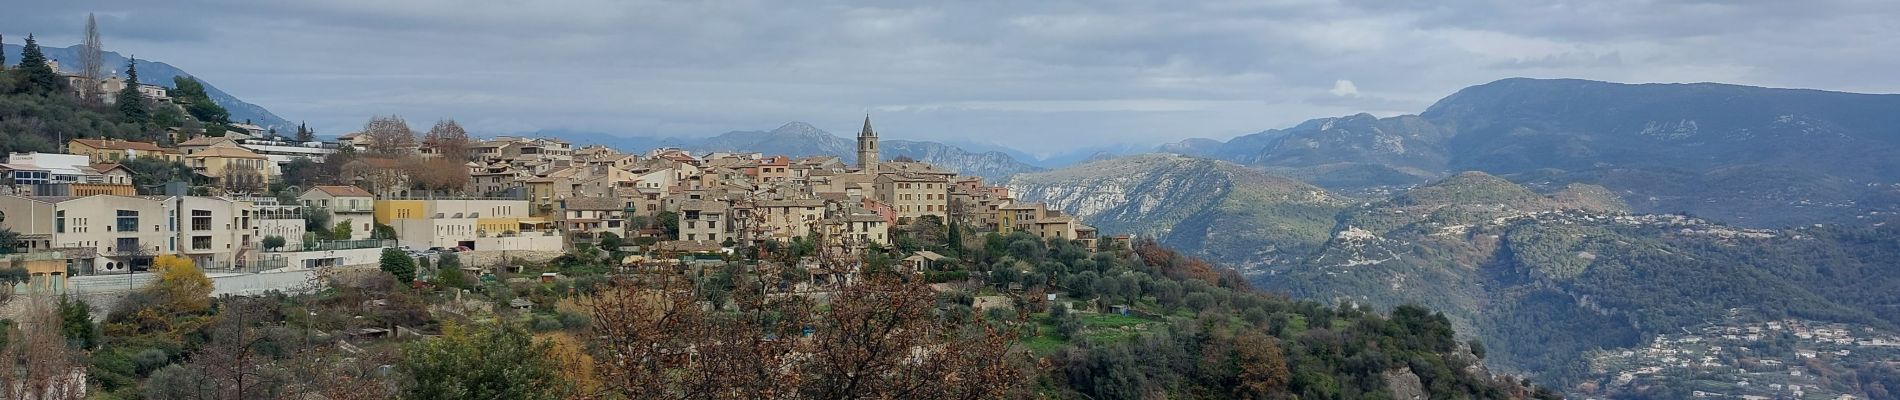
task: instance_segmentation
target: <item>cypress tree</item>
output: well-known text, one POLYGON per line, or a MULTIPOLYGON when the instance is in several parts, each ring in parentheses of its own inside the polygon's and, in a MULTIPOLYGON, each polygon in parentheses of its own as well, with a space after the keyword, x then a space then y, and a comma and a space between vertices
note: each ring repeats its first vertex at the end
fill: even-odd
POLYGON ((6 56, 3 50, 4 48, 4 35, 0 35, 0 70, 4 70, 7 69, 6 56))
POLYGON ((63 92, 67 84, 47 64, 47 60, 33 35, 29 34, 22 51, 21 60, 19 68, 21 75, 20 84, 16 90, 22 93, 29 93, 42 94, 63 92))
POLYGON ((116 105, 118 110, 131 122, 144 123, 150 120, 150 111, 146 105, 144 97, 139 90, 139 80, 136 69, 136 57, 128 59, 126 86, 117 94, 116 105))
POLYGON ((305 123, 300 122, 299 126, 298 126, 295 138, 298 142, 310 142, 315 141, 314 131, 309 130, 305 123))

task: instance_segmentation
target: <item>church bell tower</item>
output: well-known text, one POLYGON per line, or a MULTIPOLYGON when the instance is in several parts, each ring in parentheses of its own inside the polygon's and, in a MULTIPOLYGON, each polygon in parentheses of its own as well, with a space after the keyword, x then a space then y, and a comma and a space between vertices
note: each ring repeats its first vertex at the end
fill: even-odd
POLYGON ((867 115, 865 119, 863 127, 857 138, 857 149, 858 165, 861 170, 875 172, 878 162, 877 136, 872 127, 869 115, 867 115))

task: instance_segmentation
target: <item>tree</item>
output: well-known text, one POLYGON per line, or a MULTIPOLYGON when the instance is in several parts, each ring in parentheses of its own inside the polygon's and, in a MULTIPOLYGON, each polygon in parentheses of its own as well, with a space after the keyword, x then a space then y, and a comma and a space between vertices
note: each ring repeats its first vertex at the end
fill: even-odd
POLYGON ((470 169, 465 165, 466 161, 459 161, 445 157, 439 157, 431 159, 412 159, 408 173, 411 180, 418 186, 424 189, 442 192, 458 192, 465 191, 472 179, 470 169))
MULTIPOLYGON (((823 310, 803 298, 760 295, 760 286, 773 287, 773 282, 745 279, 733 280, 732 311, 707 311, 698 306, 695 286, 685 278, 645 281, 623 278, 599 289, 590 303, 594 338, 606 397, 692 398, 697 394, 717 393, 716 398, 894 398, 939 399, 1024 397, 1026 361, 1010 352, 1014 329, 937 317, 937 297, 927 286, 904 282, 891 275, 871 275, 862 282, 842 287, 823 310), (789 337, 809 337, 804 340, 780 340, 789 337)), ((780 276, 762 271, 758 279, 780 276)), ((824 261, 836 265, 847 260, 824 261)))
POLYGON ((126 86, 117 94, 116 109, 130 122, 143 123, 151 120, 151 113, 143 95, 139 90, 139 80, 136 67, 136 57, 128 60, 126 72, 127 76, 126 86))
POLYGON ((434 338, 410 343, 404 346, 402 360, 396 367, 407 376, 402 389, 404 398, 421 400, 442 399, 566 399, 573 390, 573 385, 563 374, 561 362, 550 355, 551 342, 534 340, 526 331, 511 325, 488 325, 470 326, 451 324, 444 327, 444 335, 434 338))
POLYGON ((212 128, 218 129, 216 136, 222 136, 222 125, 230 124, 230 112, 210 98, 204 85, 193 77, 185 76, 174 77, 174 89, 170 92, 175 101, 185 104, 186 112, 199 121, 212 126, 207 128, 207 133, 213 133, 212 128))
POLYGON ((1239 369, 1237 378, 1238 384, 1234 389, 1236 398, 1258 398, 1281 397, 1287 391, 1287 387, 1291 380, 1291 374, 1285 356, 1273 339, 1256 332, 1246 332, 1235 338, 1233 348, 1239 369))
POLYGON ((256 169, 228 165, 220 176, 219 183, 227 193, 258 193, 267 188, 268 182, 263 173, 256 169))
POLYGON ((471 158, 470 149, 470 140, 466 132, 456 121, 449 119, 445 119, 437 122, 424 137, 422 145, 437 154, 443 159, 453 161, 459 164, 467 161, 471 158))
POLYGON ((380 269, 393 275, 402 283, 406 285, 414 281, 417 268, 415 264, 415 260, 399 249, 393 248, 385 248, 379 258, 380 269))
POLYGON ((0 394, 9 399, 75 400, 83 398, 86 383, 85 375, 72 372, 81 367, 61 331, 62 326, 61 317, 50 303, 50 297, 32 295, 23 313, 24 317, 0 328, 5 334, 4 352, 0 352, 0 394))
POLYGON ((82 86, 78 91, 83 104, 97 104, 103 101, 105 95, 102 91, 101 83, 104 77, 103 70, 103 48, 95 17, 90 12, 86 20, 83 43, 79 52, 79 74, 83 79, 82 86))
POLYGON ((461 264, 458 256, 454 253, 444 253, 439 256, 437 264, 438 273, 436 275, 436 283, 441 286, 455 288, 468 288, 470 285, 469 279, 465 271, 461 271, 461 264))
POLYGON ((96 348, 100 339, 99 332, 91 317, 89 305, 82 300, 62 296, 58 304, 62 333, 70 347, 85 350, 91 350, 96 348))
POLYGON ((413 131, 400 116, 391 115, 387 116, 374 116, 366 124, 361 134, 367 136, 369 143, 367 147, 370 154, 381 157, 402 158, 409 156, 417 145, 413 131))
POLYGON ((46 95, 64 93, 66 89, 66 83, 47 63, 47 59, 33 35, 29 34, 21 53, 18 82, 15 88, 16 93, 37 94, 46 95))
POLYGON ((332 240, 351 240, 353 233, 353 220, 346 219, 335 224, 330 230, 332 240))
MULTIPOLYGON (((6 57, 4 51, 0 51, 0 71, 3 71, 7 69, 6 57)), ((4 48, 4 35, 0 35, 0 48, 4 48)))
POLYGON ((268 250, 275 250, 283 248, 288 243, 285 237, 275 235, 271 235, 263 238, 261 243, 264 248, 268 250))
POLYGON ((158 273, 158 278, 147 288, 159 296, 165 309, 174 313, 202 313, 210 309, 210 297, 214 288, 210 279, 190 259, 168 254, 157 257, 153 262, 153 267, 158 273))
POLYGON ((300 122, 295 135, 295 141, 304 143, 316 141, 315 132, 307 127, 307 124, 300 122))

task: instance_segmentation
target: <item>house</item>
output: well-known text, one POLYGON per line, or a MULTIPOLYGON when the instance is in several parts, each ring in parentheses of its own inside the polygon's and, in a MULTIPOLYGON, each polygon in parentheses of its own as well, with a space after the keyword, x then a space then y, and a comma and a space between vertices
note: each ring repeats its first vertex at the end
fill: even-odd
POLYGON ((188 165, 200 174, 217 180, 228 188, 234 187, 251 188, 255 190, 262 190, 275 173, 275 164, 269 162, 268 158, 240 147, 223 147, 213 146, 185 156, 188 165))
POLYGON ((340 186, 320 185, 307 190, 298 197, 303 206, 314 212, 330 212, 332 224, 348 224, 351 228, 351 240, 369 239, 373 231, 375 198, 371 193, 355 186, 340 186))
POLYGON ((225 137, 199 136, 177 144, 176 148, 184 153, 188 156, 196 153, 200 151, 214 147, 239 147, 239 143, 235 140, 225 137))
POLYGON ((535 250, 558 251, 563 248, 562 236, 552 234, 550 221, 529 216, 530 203, 524 200, 462 199, 432 199, 420 200, 384 199, 375 201, 374 219, 378 223, 389 225, 395 230, 399 245, 418 249, 463 247, 478 251, 493 250, 535 250))
POLYGON ((905 267, 912 271, 918 272, 931 270, 935 268, 939 263, 949 259, 949 258, 940 254, 926 250, 914 252, 912 255, 901 260, 905 267))
POLYGON ((694 241, 703 240, 715 243, 728 238, 727 232, 730 227, 726 217, 730 205, 722 201, 700 200, 690 200, 680 204, 679 213, 679 240, 694 241))
POLYGON ((182 154, 172 152, 153 143, 147 142, 130 141, 121 139, 74 139, 69 141, 67 151, 71 154, 87 156, 94 163, 114 163, 135 158, 148 157, 154 157, 170 161, 182 161, 182 154))
POLYGON ((617 198, 601 196, 578 196, 561 200, 558 223, 570 235, 577 235, 585 237, 593 237, 600 233, 611 232, 618 236, 625 236, 625 207, 617 198))

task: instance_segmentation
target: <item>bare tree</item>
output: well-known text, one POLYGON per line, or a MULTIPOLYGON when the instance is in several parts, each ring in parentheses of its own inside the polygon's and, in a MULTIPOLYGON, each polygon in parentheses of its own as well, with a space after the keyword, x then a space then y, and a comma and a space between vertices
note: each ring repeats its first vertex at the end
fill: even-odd
POLYGON ((24 315, 8 333, 3 353, 0 353, 0 391, 7 399, 75 400, 83 398, 86 386, 84 368, 68 345, 61 332, 61 322, 53 296, 42 294, 17 297, 14 301, 26 301, 24 315))
POLYGON ((103 53, 102 42, 95 17, 89 13, 86 21, 83 44, 79 56, 80 76, 85 79, 78 91, 84 103, 88 104, 96 104, 101 103, 107 94, 100 85, 104 77, 103 71, 103 53))
POLYGON ((802 296, 765 295, 779 274, 759 270, 754 279, 740 281, 730 293, 738 312, 708 312, 696 301, 701 294, 683 276, 663 274, 621 279, 599 292, 590 305, 594 319, 592 326, 605 390, 593 396, 604 398, 706 399, 831 399, 854 398, 909 399, 983 399, 1027 396, 1026 361, 1010 348, 1014 337, 1009 330, 986 323, 969 324, 952 321, 935 314, 935 293, 919 282, 906 282, 894 275, 873 276, 835 291, 827 309, 821 309, 802 296))
POLYGON ((392 115, 388 116, 374 116, 365 126, 362 133, 369 138, 368 151, 373 155, 392 158, 400 158, 410 156, 417 146, 416 139, 412 130, 400 116, 392 115))
POLYGON ((442 158, 459 162, 465 162, 470 159, 470 140, 465 129, 452 119, 444 119, 436 123, 424 137, 422 145, 431 150, 442 158))
POLYGON ((262 173, 255 169, 235 166, 228 166, 220 177, 220 184, 227 193, 257 193, 263 191, 268 185, 267 179, 262 173))

